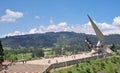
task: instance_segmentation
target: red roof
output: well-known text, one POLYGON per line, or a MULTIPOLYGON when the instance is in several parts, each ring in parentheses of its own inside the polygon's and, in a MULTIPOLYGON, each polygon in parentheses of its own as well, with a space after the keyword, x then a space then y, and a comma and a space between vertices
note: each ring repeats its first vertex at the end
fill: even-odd
POLYGON ((12 62, 10 62, 6 60, 1 64, 4 65, 8 65, 12 62))

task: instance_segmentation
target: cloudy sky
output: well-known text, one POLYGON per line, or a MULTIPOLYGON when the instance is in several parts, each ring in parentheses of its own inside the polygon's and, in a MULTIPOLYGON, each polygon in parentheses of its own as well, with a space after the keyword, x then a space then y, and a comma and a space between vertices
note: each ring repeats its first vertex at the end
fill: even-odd
POLYGON ((39 33, 51 32, 68 31, 73 31, 79 33, 95 34, 88 20, 87 15, 88 13, 100 29, 105 35, 112 34, 120 34, 120 1, 118 0, 1 0, 0 3, 0 37, 18 35, 30 34, 39 33))

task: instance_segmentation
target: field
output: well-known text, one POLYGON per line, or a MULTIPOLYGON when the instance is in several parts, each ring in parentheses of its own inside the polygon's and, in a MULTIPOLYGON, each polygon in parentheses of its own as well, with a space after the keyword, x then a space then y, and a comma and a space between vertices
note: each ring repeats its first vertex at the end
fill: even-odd
POLYGON ((87 61, 83 63, 76 64, 71 67, 59 70, 55 70, 55 72, 53 73, 120 73, 120 57, 108 57, 110 58, 105 58, 92 61, 87 61))
POLYGON ((18 54, 15 56, 19 59, 17 60, 28 60, 32 59, 32 53, 28 53, 24 54, 18 54))
POLYGON ((43 48, 44 53, 44 57, 48 58, 49 57, 54 57, 55 56, 55 52, 50 48, 46 48, 46 49, 43 48))

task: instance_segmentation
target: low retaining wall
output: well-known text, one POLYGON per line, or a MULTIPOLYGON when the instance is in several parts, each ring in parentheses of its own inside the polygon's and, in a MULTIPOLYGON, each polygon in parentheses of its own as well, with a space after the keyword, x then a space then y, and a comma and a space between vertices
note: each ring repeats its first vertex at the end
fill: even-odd
MULTIPOLYGON (((42 73, 46 73, 53 69, 57 68, 64 67, 72 65, 83 62, 97 59, 97 58, 101 58, 105 56, 101 55, 98 55, 100 56, 94 56, 85 58, 77 59, 69 61, 57 63, 52 64, 42 73)), ((108 56, 109 56, 109 55, 108 54, 108 56)))

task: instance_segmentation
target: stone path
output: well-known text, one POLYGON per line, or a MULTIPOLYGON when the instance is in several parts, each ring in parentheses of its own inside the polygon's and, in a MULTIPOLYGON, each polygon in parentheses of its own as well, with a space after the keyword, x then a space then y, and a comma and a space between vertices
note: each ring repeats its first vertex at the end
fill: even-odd
POLYGON ((72 60, 84 58, 92 56, 91 55, 91 53, 82 53, 84 54, 79 54, 68 56, 63 56, 59 57, 49 58, 45 59, 45 58, 37 60, 28 61, 24 64, 21 62, 16 63, 15 65, 9 66, 7 70, 6 69, 7 73, 43 73, 41 72, 46 71, 44 70, 50 66, 50 65, 58 62, 58 63, 72 60))
MULTIPOLYGON (((45 67, 47 68, 49 66, 45 65, 47 66, 40 65, 26 64, 14 64, 16 65, 9 66, 7 70, 5 71, 8 73, 42 73, 43 72, 45 67)), ((1 73, 4 73, 4 69, 3 72, 1 73)))

